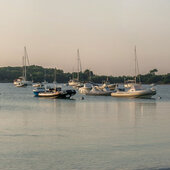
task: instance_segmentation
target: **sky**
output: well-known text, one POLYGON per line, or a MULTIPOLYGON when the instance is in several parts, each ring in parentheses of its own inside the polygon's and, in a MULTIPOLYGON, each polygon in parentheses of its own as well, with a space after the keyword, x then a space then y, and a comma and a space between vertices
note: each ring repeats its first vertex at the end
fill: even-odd
POLYGON ((140 73, 144 74, 148 73, 151 69, 157 68, 159 74, 163 74, 170 73, 170 0, 0 0, 0 66, 22 66, 22 57, 24 54, 24 46, 26 46, 31 65, 39 65, 45 67, 56 67, 67 72, 77 71, 77 49, 80 49, 80 57, 83 70, 88 69, 93 70, 94 74, 105 75, 134 75, 135 62, 134 51, 135 44, 137 48, 137 55, 140 73))

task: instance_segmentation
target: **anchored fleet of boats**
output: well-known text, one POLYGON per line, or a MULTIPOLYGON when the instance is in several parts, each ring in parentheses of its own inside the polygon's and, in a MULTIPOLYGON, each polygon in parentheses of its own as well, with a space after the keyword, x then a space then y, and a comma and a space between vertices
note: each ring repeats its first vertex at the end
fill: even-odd
MULTIPOLYGON (((135 98, 150 98, 156 94, 156 90, 153 86, 151 87, 144 88, 141 83, 142 82, 137 83, 137 76, 136 72, 138 71, 138 76, 139 74, 138 64, 136 52, 136 46, 135 49, 135 79, 133 80, 128 80, 124 82, 124 84, 123 88, 119 88, 119 84, 111 84, 108 80, 106 81, 102 84, 96 84, 91 82, 81 83, 79 77, 80 79, 79 74, 82 70, 81 65, 79 50, 77 50, 77 59, 78 63, 77 68, 77 75, 76 79, 74 76, 68 83, 68 87, 69 86, 73 88, 63 90, 61 87, 57 87, 56 82, 56 70, 55 68, 54 75, 54 80, 53 87, 50 87, 46 81, 46 79, 41 83, 36 83, 32 85, 32 81, 27 81, 27 62, 29 66, 29 61, 27 52, 26 47, 24 47, 23 68, 23 75, 14 81, 14 85, 17 87, 24 87, 30 85, 34 86, 33 92, 35 97, 54 98, 61 98, 66 99, 70 98, 76 94, 76 90, 81 94, 87 95, 100 96, 124 97, 135 98)), ((45 76, 46 78, 46 73, 45 76)))

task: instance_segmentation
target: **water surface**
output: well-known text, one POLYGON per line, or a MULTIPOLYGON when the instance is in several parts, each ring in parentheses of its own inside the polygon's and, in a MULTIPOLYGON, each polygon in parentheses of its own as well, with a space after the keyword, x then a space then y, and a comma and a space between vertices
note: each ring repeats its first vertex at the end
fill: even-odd
POLYGON ((170 85, 165 85, 157 86, 158 94, 154 99, 128 99, 108 97, 101 97, 85 96, 85 100, 81 100, 81 95, 77 94, 73 100, 46 99, 33 97, 32 87, 22 88, 17 88, 10 84, 0 84, 0 169, 5 170, 48 170, 46 169, 69 170, 73 169, 78 170, 101 170, 124 169, 153 169, 170 168, 170 135, 169 131, 170 127, 170 85))

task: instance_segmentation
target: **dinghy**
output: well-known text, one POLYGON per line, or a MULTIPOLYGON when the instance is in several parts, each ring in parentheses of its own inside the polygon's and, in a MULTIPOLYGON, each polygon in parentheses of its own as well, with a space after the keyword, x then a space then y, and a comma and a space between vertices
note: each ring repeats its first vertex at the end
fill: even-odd
POLYGON ((113 97, 122 97, 137 98, 150 98, 154 95, 156 94, 156 89, 154 87, 150 88, 141 88, 143 87, 139 84, 133 84, 129 90, 127 91, 122 91, 116 90, 116 92, 112 92, 111 95, 113 97))
POLYGON ((61 90, 61 88, 59 87, 55 88, 48 89, 48 91, 46 91, 37 93, 33 93, 36 94, 37 97, 42 97, 55 98, 68 99, 77 93, 76 92, 75 90, 61 90))

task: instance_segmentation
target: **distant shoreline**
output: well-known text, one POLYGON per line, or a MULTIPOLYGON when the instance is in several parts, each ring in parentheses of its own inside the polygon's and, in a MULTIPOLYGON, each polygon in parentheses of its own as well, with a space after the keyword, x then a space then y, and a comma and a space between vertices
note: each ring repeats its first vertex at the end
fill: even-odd
MULTIPOLYGON (((102 83, 108 81, 111 83, 119 83, 117 84, 123 83, 127 80, 131 80, 134 79, 134 76, 115 76, 98 75, 93 73, 93 71, 86 69, 85 71, 81 72, 79 72, 80 81, 83 82, 88 82, 90 81, 96 83, 102 83)), ((42 66, 30 65, 32 66, 27 66, 27 80, 35 82, 42 82, 45 80, 50 83, 54 81, 54 68, 43 68, 42 66)), ((138 75, 137 78, 137 82, 139 82, 139 77, 143 85, 144 84, 160 84, 158 85, 165 84, 170 84, 170 73, 169 73, 162 75, 157 75, 158 70, 157 69, 153 69, 146 74, 144 75, 138 75)), ((13 67, 7 66, 9 67, 0 67, 0 83, 11 83, 16 79, 21 76, 22 76, 23 68, 21 67, 13 67)), ((56 73, 56 79, 58 83, 67 83, 70 79, 75 78, 77 78, 77 74, 76 72, 70 73, 66 73, 62 70, 57 68, 56 73)))

